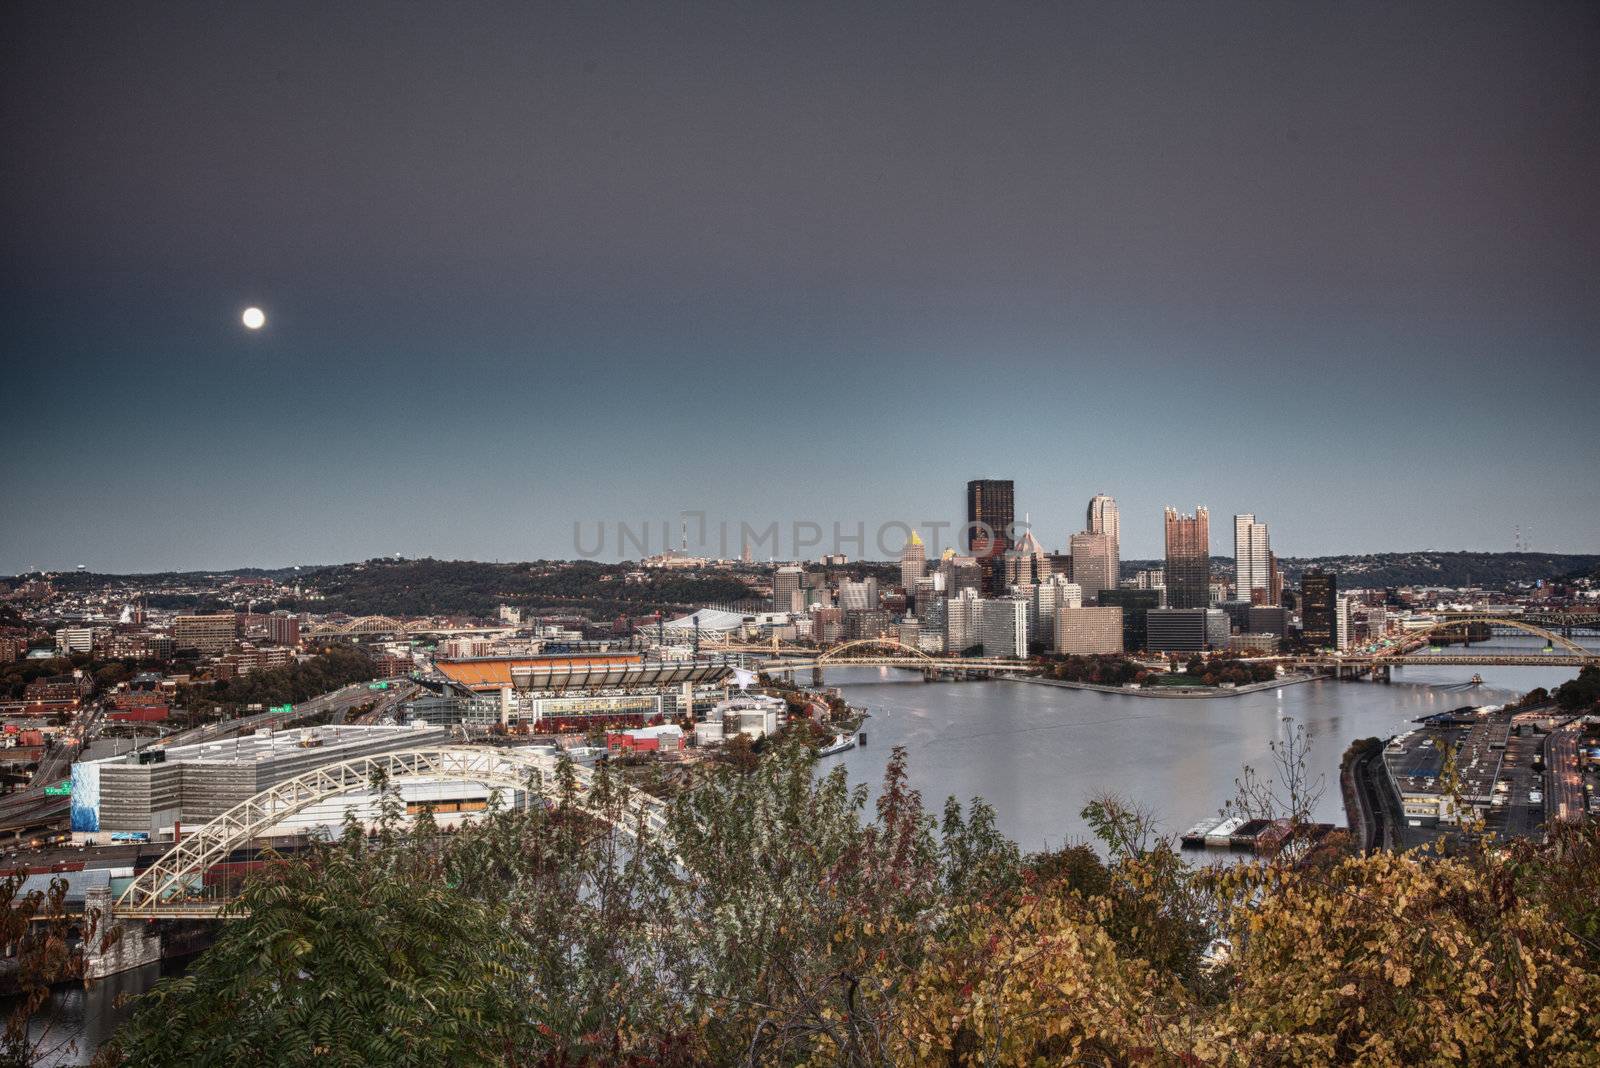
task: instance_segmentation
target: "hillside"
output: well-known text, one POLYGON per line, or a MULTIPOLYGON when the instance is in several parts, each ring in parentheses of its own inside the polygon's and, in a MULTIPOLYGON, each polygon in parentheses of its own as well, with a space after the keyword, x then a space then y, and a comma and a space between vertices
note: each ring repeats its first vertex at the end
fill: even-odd
POLYGON ((634 565, 546 561, 507 564, 425 559, 396 561, 380 559, 359 564, 343 564, 302 573, 302 582, 325 595, 322 600, 299 605, 314 612, 344 611, 351 614, 418 615, 449 614, 492 616, 501 603, 542 612, 578 614, 598 618, 675 611, 708 603, 726 603, 752 598, 750 587, 725 575, 687 575, 681 572, 647 571, 643 582, 631 583, 625 580, 634 565))
MULTIPOLYGON (((1287 582, 1297 582, 1302 571, 1315 567, 1339 574, 1347 587, 1426 586, 1503 588, 1542 580, 1551 581, 1569 579, 1586 574, 1600 574, 1600 555, 1572 554, 1419 551, 1409 552, 1312 557, 1280 557, 1279 562, 1287 582)), ((1162 560, 1123 560, 1125 575, 1141 568, 1162 566, 1162 560)), ((1212 571, 1227 574, 1233 566, 1232 557, 1212 557, 1212 571)))

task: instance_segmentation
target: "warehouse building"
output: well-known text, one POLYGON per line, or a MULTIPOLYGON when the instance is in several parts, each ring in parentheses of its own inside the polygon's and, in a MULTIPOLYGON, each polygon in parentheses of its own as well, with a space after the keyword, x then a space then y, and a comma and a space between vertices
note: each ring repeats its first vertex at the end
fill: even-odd
MULTIPOLYGON (((418 723, 410 726, 328 726, 272 732, 264 730, 245 737, 156 750, 143 750, 72 765, 71 817, 74 842, 169 841, 185 827, 197 827, 263 790, 315 768, 374 754, 449 744, 449 730, 418 723)), ((430 803, 439 811, 454 812, 483 808, 491 790, 475 783, 419 780, 400 784, 397 789, 410 812, 430 803)), ((289 832, 341 825, 348 811, 364 823, 376 819, 378 795, 369 789, 332 798, 293 815, 279 827, 289 832)))

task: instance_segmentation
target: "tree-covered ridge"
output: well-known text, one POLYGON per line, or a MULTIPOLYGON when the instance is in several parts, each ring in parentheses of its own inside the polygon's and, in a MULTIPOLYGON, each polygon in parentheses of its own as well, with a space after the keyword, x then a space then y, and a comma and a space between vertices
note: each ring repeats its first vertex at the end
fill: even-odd
MULTIPOLYGON (((1390 586, 1458 587, 1481 586, 1493 589, 1533 583, 1542 579, 1548 582, 1570 581, 1586 574, 1600 578, 1600 556, 1587 554, 1511 553, 1430 550, 1426 551, 1304 557, 1282 556, 1277 560, 1287 582, 1297 582, 1305 570, 1315 568, 1340 574, 1342 584, 1349 588, 1384 588, 1390 586)), ((1122 572, 1126 578, 1140 569, 1164 567, 1165 560, 1123 559, 1122 572)), ((1210 561, 1213 574, 1230 574, 1234 564, 1232 556, 1213 556, 1210 561)))
POLYGON ((645 570, 642 580, 627 581, 633 566, 582 561, 503 564, 422 559, 398 561, 377 560, 358 565, 341 565, 308 573, 302 581, 322 593, 323 599, 300 606, 316 612, 344 611, 352 615, 453 615, 492 616, 499 605, 506 604, 547 612, 566 612, 607 617, 622 613, 640 614, 752 598, 751 587, 727 575, 702 575, 669 570, 645 570))
POLYGON ((558 775, 554 805, 497 814, 444 837, 425 819, 408 835, 390 821, 373 840, 356 832, 256 877, 214 949, 143 999, 107 1062, 131 1064, 944 1065, 1595 1064, 1600 1020, 1600 826, 1558 826, 1548 843, 1501 847, 1476 839, 1450 857, 1424 853, 1359 857, 1291 835, 1278 856, 1221 870, 1190 868, 1152 831, 1149 818, 1114 798, 1097 798, 1085 811, 1107 859, 1084 845, 1028 856, 997 832, 987 805, 949 803, 937 825, 905 782, 903 754, 895 754, 875 806, 837 770, 819 779, 804 747, 778 746, 749 768, 721 765, 670 803, 670 836, 611 831, 607 819, 632 827, 620 784, 605 774, 585 806, 569 773, 558 775))
POLYGON ((322 653, 283 667, 252 672, 223 681, 198 683, 180 687, 179 702, 186 707, 206 711, 219 706, 232 715, 250 704, 271 705, 298 704, 357 682, 365 682, 376 677, 375 663, 365 652, 349 646, 331 646, 322 653))

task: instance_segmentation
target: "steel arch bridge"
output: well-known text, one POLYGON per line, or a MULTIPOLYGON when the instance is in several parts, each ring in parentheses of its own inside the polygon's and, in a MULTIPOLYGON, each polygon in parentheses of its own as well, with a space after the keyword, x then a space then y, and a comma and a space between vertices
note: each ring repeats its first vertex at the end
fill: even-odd
POLYGON ((513 628, 506 626, 461 626, 453 627, 422 620, 407 621, 381 615, 367 615, 338 623, 318 625, 303 632, 306 637, 324 637, 378 635, 402 635, 501 634, 510 632, 513 628))
MULTIPOLYGON (((383 775, 391 784, 413 780, 456 780, 509 790, 549 790, 557 764, 550 756, 525 750, 459 746, 439 746, 371 755, 316 768, 257 793, 185 836, 148 869, 138 875, 117 900, 112 910, 119 918, 198 919, 222 917, 226 901, 182 901, 194 881, 238 847, 256 839, 287 818, 321 801, 371 787, 375 775, 383 775)), ((628 811, 654 831, 665 831, 665 805, 652 797, 635 792, 628 795, 628 811)), ((593 789, 593 775, 588 769, 573 764, 582 795, 593 789)))
POLYGON ((1565 648, 1573 655, 1592 658, 1598 656, 1594 651, 1562 635, 1524 620, 1484 615, 1453 616, 1452 618, 1434 622, 1427 629, 1411 632, 1395 645, 1372 654, 1371 659, 1380 662, 1386 659, 1407 655, 1435 636, 1453 629, 1473 625, 1511 628, 1545 639, 1547 643, 1565 648))
POLYGON ((856 661, 864 658, 843 656, 848 650, 866 648, 892 649, 908 654, 910 659, 918 660, 935 666, 941 661, 921 650, 905 644, 897 639, 888 637, 878 637, 853 640, 831 648, 816 659, 819 666, 830 663, 856 661))
POLYGON ((1000 657, 937 657, 887 636, 852 640, 819 653, 813 651, 803 659, 774 659, 758 663, 759 670, 778 674, 807 669, 820 670, 829 667, 863 666, 894 667, 933 672, 1015 672, 1037 670, 1039 665, 1023 660, 1000 657))

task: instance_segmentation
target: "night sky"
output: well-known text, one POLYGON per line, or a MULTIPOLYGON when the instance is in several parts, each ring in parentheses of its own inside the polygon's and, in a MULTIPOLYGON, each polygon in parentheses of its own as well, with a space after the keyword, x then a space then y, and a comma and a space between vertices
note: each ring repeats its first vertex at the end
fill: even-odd
POLYGON ((1125 557, 1159 555, 1162 505, 1211 507, 1215 549, 1231 554, 1231 513, 1256 511, 1283 556, 1430 548, 1510 549, 1517 523, 1538 551, 1600 552, 1600 4, 1580 3, 829 5, 63 4, 51 1, 0 7, 0 338, 5 424, 0 571, 82 564, 101 571, 329 562, 385 554, 507 560, 573 556, 573 522, 668 520, 690 508, 739 523, 957 520, 967 478, 1010 477, 1045 546, 1061 546, 1097 490, 1120 500, 1125 557), (251 303, 269 315, 258 335, 238 323, 251 303))

